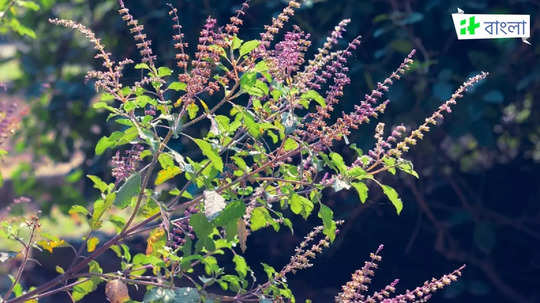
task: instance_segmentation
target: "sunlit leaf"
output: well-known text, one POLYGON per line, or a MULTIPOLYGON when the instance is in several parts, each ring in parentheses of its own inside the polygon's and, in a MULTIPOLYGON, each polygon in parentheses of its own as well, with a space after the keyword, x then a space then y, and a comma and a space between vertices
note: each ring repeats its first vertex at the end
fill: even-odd
POLYGON ((116 196, 116 200, 115 198, 114 204, 120 208, 124 208, 129 205, 132 197, 136 195, 140 192, 141 181, 141 177, 140 173, 136 172, 130 176, 118 190, 116 196))
POLYGON ((211 161, 213 165, 218 171, 223 172, 223 162, 221 158, 217 152, 213 149, 211 144, 203 140, 199 139, 194 139, 195 142, 199 147, 205 156, 211 161))

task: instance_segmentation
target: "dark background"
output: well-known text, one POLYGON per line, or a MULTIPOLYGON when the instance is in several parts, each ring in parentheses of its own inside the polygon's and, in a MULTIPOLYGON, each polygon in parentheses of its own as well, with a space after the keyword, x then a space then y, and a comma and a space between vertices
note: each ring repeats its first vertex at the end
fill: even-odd
MULTIPOLYGON (((420 181, 406 175, 388 176, 384 179, 400 192, 405 205, 401 216, 373 189, 367 204, 361 204, 354 191, 326 192, 326 203, 334 207, 336 216, 346 220, 335 246, 317 259, 314 267, 288 278, 299 303, 309 298, 316 302, 330 302, 339 289, 380 243, 385 244, 382 264, 374 282, 374 291, 396 278, 401 279, 398 289, 413 288, 425 280, 449 272, 463 264, 468 266, 459 282, 434 297, 433 302, 540 302, 540 178, 538 173, 540 157, 539 95, 540 81, 539 1, 491 1, 397 0, 393 1, 311 0, 291 20, 312 34, 313 49, 322 45, 326 36, 342 18, 353 19, 342 45, 359 34, 363 35, 361 47, 355 52, 351 67, 352 82, 335 112, 349 111, 376 82, 384 79, 413 47, 417 49, 415 69, 390 89, 391 105, 382 119, 388 126, 403 123, 408 126, 418 125, 468 77, 483 70, 491 73, 489 78, 459 101, 452 114, 408 154, 421 176, 420 181), (467 13, 506 13, 531 15, 531 46, 514 39, 457 41, 450 14, 456 12, 458 6, 467 13)), ((7 34, 2 36, 1 45, 16 45, 16 53, 2 58, 1 65, 16 61, 21 72, 9 80, 9 94, 24 100, 32 108, 13 144, 12 153, 31 151, 31 166, 19 168, 2 195, 28 195, 46 212, 54 204, 66 211, 71 204, 89 201, 95 193, 84 179, 73 178, 79 172, 110 177, 108 162, 111 154, 95 157, 93 148, 99 137, 109 133, 107 124, 95 124, 105 120, 104 114, 95 112, 90 106, 95 90, 83 81, 86 70, 96 65, 91 44, 69 31, 47 24, 48 17, 70 18, 92 28, 116 58, 138 58, 136 49, 117 13, 116 1, 41 1, 42 10, 24 15, 24 22, 36 31, 36 40, 7 34), (84 155, 82 164, 70 172, 70 182, 63 182, 63 174, 51 179, 34 176, 32 167, 45 157, 59 163, 69 161, 77 151, 84 155)), ((162 64, 174 65, 170 25, 165 1, 133 0, 124 2, 144 25, 162 64)), ((295 246, 316 221, 299 222, 294 236, 285 230, 277 235, 262 230, 249 238, 248 258, 253 262, 263 262, 279 267, 286 263, 295 246)), ((178 7, 187 41, 195 41, 205 16, 212 15, 224 24, 241 2, 217 0, 172 1, 178 7)), ((240 36, 246 40, 256 37, 285 4, 277 0, 253 0, 240 36)), ((354 133, 350 140, 366 150, 374 143, 372 124, 354 133)), ((353 153, 342 146, 336 146, 351 161, 353 153)), ((103 295, 83 300, 88 303, 103 300, 103 295)), ((50 273, 37 271, 46 277, 50 273)))

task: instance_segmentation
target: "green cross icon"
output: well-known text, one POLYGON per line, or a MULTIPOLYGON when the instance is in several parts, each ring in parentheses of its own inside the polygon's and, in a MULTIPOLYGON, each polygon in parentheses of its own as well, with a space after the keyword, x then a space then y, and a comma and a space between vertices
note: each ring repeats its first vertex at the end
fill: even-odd
MULTIPOLYGON (((473 16, 469 18, 469 26, 465 27, 463 27, 460 29, 460 33, 461 35, 465 35, 468 30, 469 35, 473 35, 475 34, 475 30, 480 27, 480 23, 476 23, 475 21, 475 17, 473 16)), ((468 20, 464 19, 460 21, 460 25, 463 26, 465 26, 468 20)))

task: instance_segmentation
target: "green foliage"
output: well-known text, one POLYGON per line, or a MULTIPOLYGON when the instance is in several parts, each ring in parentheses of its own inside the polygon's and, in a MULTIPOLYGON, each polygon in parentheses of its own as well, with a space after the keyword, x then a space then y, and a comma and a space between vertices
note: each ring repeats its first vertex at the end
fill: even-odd
POLYGON ((121 208, 127 207, 130 203, 132 197, 138 194, 141 190, 141 176, 139 173, 135 173, 130 176, 118 190, 115 197, 114 202, 115 205, 121 208))

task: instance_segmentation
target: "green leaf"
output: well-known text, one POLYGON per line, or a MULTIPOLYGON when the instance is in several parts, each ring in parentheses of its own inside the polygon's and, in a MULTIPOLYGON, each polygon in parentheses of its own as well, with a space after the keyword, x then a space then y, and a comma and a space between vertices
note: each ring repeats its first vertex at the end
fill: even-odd
POLYGON ((120 208, 124 208, 128 206, 131 202, 131 198, 136 195, 140 192, 141 181, 141 177, 140 173, 136 172, 137 173, 132 174, 118 190, 114 204, 120 208))
POLYGON ((300 146, 299 145, 295 140, 291 138, 287 138, 287 139, 284 144, 284 146, 283 146, 285 151, 291 151, 296 149, 300 146))
POLYGON ((258 40, 250 40, 252 41, 248 41, 242 44, 239 51, 240 57, 241 57, 249 53, 259 46, 261 42, 258 40))
POLYGON ((332 152, 331 154, 330 152, 330 158, 332 162, 338 169, 340 173, 346 173, 347 169, 347 167, 341 155, 337 154, 339 153, 332 152))
POLYGON ((370 175, 363 169, 360 167, 356 166, 351 168, 347 171, 347 176, 350 178, 361 180, 362 179, 372 179, 373 177, 374 176, 370 175))
POLYGON ((101 155, 106 149, 117 146, 129 143, 133 140, 138 137, 138 131, 136 127, 130 127, 123 132, 117 131, 113 132, 109 137, 105 136, 100 139, 95 147, 95 151, 96 155, 101 155))
POLYGON ((175 91, 185 91, 188 84, 181 82, 174 81, 176 82, 172 82, 167 88, 175 91))
POLYGON ((209 249, 209 250, 213 250, 213 242, 209 236, 213 229, 213 225, 209 222, 205 215, 201 213, 197 213, 190 217, 190 224, 198 239, 197 246, 201 249, 205 247, 209 249))
POLYGON ((336 234, 336 229, 337 227, 335 222, 333 219, 334 212, 327 206, 321 203, 320 206, 318 217, 322 219, 324 228, 322 233, 329 237, 332 242, 334 241, 336 234))
POLYGON ((393 188, 389 186, 380 184, 384 193, 395 207, 398 215, 399 215, 402 210, 403 206, 403 204, 401 200, 398 195, 397 191, 393 188))
POLYGON ((233 291, 237 291, 241 289, 240 281, 242 281, 237 276, 233 275, 226 275, 222 276, 221 280, 224 281, 228 282, 230 286, 230 290, 233 291))
POLYGON ((111 101, 115 99, 114 95, 113 95, 109 93, 102 93, 100 99, 102 101, 111 101))
POLYGON ((252 214, 250 220, 251 225, 250 226, 251 230, 254 231, 258 230, 258 229, 266 227, 268 222, 268 219, 272 220, 272 219, 267 209, 263 207, 256 207, 252 212, 252 214))
POLYGON ((206 256, 202 261, 205 267, 205 270, 206 274, 211 275, 215 273, 219 270, 219 266, 216 258, 212 256, 206 256))
POLYGON ((158 70, 158 76, 161 77, 170 76, 172 74, 172 70, 170 68, 166 67, 159 67, 158 70))
POLYGON ((158 160, 162 168, 165 169, 174 166, 174 160, 172 156, 170 154, 166 153, 162 153, 158 156, 158 160))
POLYGON ((356 190, 357 191, 361 202, 363 203, 367 200, 368 194, 368 186, 361 182, 352 182, 351 184, 356 190))
POLYGON ((213 149, 211 144, 203 140, 199 139, 194 139, 195 142, 199 147, 204 155, 211 161, 213 165, 218 171, 223 172, 223 162, 221 158, 217 152, 213 149))
POLYGON ((123 217, 115 215, 110 215, 109 220, 115 227, 117 232, 120 232, 123 228, 126 222, 126 221, 123 217))
POLYGON ((242 256, 235 254, 233 258, 233 262, 235 263, 235 268, 236 272, 241 276, 239 277, 245 278, 249 269, 249 267, 246 262, 244 258, 242 256))
POLYGON ((307 218, 311 213, 314 207, 314 204, 308 199, 295 193, 294 193, 289 201, 291 210, 293 213, 302 215, 304 219, 308 219, 307 218))
MULTIPOLYGON (((98 286, 102 281, 99 277, 93 277, 89 280, 84 282, 77 285, 73 287, 72 296, 75 301, 79 301, 88 294, 96 290, 98 286)), ((91 260, 88 266, 90 273, 94 273, 99 274, 103 273, 103 271, 99 265, 95 260, 91 260)), ((79 278, 78 281, 85 279, 86 278, 79 278)))
POLYGON ((325 100, 317 91, 313 90, 309 90, 301 95, 300 98, 301 99, 310 101, 312 100, 318 103, 320 106, 325 107, 326 107, 326 104, 325 100))
POLYGON ((242 44, 243 42, 244 41, 240 39, 236 36, 234 36, 231 44, 231 48, 234 50, 239 48, 242 44))
POLYGON ((139 95, 141 96, 137 96, 135 100, 136 102, 137 107, 142 108, 143 108, 148 104, 155 105, 153 106, 157 105, 157 103, 154 99, 149 96, 145 95, 139 95))
POLYGON ((396 169, 395 167, 396 163, 396 159, 391 157, 384 157, 383 160, 385 166, 391 174, 395 175, 396 173, 396 169))
POLYGON ((95 102, 92 107, 95 109, 101 109, 103 108, 108 110, 112 112, 116 112, 117 110, 114 108, 108 105, 107 103, 103 102, 95 102))
POLYGON ((106 211, 111 207, 115 199, 116 195, 116 193, 110 193, 105 199, 105 200, 100 199, 95 202, 93 206, 93 210, 92 217, 90 221, 90 227, 94 230, 96 230, 100 228, 102 223, 101 218, 106 211))
POLYGON ((161 170, 158 173, 155 181, 155 185, 159 185, 173 178, 182 172, 180 168, 176 166, 172 166, 161 170))
MULTIPOLYGON (((92 280, 88 280, 88 281, 83 282, 74 286, 72 291, 72 295, 73 299, 75 302, 79 301, 83 298, 88 294, 96 290, 98 286, 94 284, 92 280)), ((86 278, 79 278, 78 281, 84 280, 86 278)))
POLYGON ((20 0, 16 1, 16 4, 22 7, 30 9, 34 11, 38 11, 40 8, 40 6, 34 2, 32 1, 27 1, 20 0))
POLYGON ((140 63, 136 64, 134 68, 137 69, 145 69, 149 70, 151 68, 145 63, 140 63))
POLYGON ((264 263, 260 263, 263 265, 263 268, 267 275, 268 279, 268 280, 272 280, 276 273, 277 273, 275 269, 271 266, 264 263))
POLYGON ((102 193, 106 191, 108 187, 108 185, 104 182, 98 176, 92 175, 87 175, 87 176, 94 184, 94 188, 95 188, 101 191, 102 193))
POLYGON ((246 208, 244 202, 240 201, 234 201, 228 204, 212 222, 217 226, 225 226, 231 223, 235 223, 236 225, 237 220, 243 216, 246 208))
POLYGON ((190 119, 194 119, 196 116, 199 110, 199 106, 194 103, 190 103, 187 107, 188 115, 190 119))
POLYGON ((414 176, 417 178, 419 178, 419 176, 417 172, 413 169, 413 164, 411 161, 403 159, 398 159, 397 166, 398 169, 406 173, 414 176))
POLYGON ((250 95, 258 97, 262 97, 268 95, 269 89, 267 85, 262 81, 257 79, 257 72, 245 72, 240 79, 240 85, 242 90, 250 95))
POLYGON ((85 216, 89 214, 88 210, 84 207, 80 205, 73 205, 68 212, 70 215, 75 214, 80 214, 85 215, 85 216))

